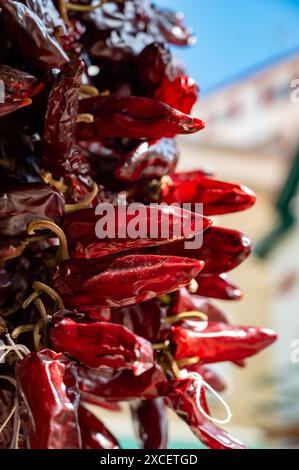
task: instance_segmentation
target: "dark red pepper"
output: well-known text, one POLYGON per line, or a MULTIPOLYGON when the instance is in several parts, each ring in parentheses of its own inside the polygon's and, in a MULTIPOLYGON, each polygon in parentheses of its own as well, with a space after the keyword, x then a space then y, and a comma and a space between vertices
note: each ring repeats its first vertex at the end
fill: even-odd
POLYGON ((268 329, 248 326, 229 325, 221 323, 194 321, 185 321, 178 325, 173 326, 170 333, 171 341, 175 348, 174 357, 176 360, 185 359, 189 357, 200 357, 200 364, 230 361, 238 361, 254 355, 270 345, 277 339, 277 335, 273 331, 268 329))
POLYGON ((163 139, 152 141, 142 142, 132 151, 126 156, 125 160, 118 165, 115 171, 115 177, 122 181, 137 181, 146 178, 159 178, 170 172, 174 171, 179 157, 179 151, 174 139, 162 138, 163 139))
POLYGON ((171 77, 172 73, 171 54, 169 48, 161 42, 154 42, 145 47, 135 60, 135 65, 138 77, 138 86, 142 96, 154 97, 157 91, 160 87, 164 79, 169 76, 171 77))
POLYGON ((170 180, 163 184, 161 190, 160 201, 170 204, 175 202, 180 203, 203 203, 203 210, 205 215, 217 215, 245 210, 251 207, 255 202, 256 198, 253 192, 246 187, 242 185, 220 181, 203 177, 200 171, 197 176, 194 171, 192 177, 185 179, 185 173, 182 181, 174 175, 174 180, 170 180))
MULTIPOLYGON (((15 396, 15 392, 11 388, 9 382, 5 381, 0 378, 0 428, 7 419, 14 405, 15 396)), ((11 420, 9 420, 0 434, 0 449, 9 449, 11 443, 13 439, 13 423, 14 419, 12 415, 11 420)))
POLYGON ((81 308, 83 307, 119 307, 138 303, 166 293, 174 291, 189 284, 192 279, 203 269, 203 262, 187 258, 171 257, 163 257, 155 255, 128 255, 117 257, 113 256, 95 259, 67 260, 61 262, 57 268, 53 280, 53 287, 62 297, 67 307, 81 308))
POLYGON ((196 280, 198 284, 196 294, 208 297, 225 300, 239 300, 243 297, 243 293, 241 289, 233 283, 229 277, 225 274, 204 274, 197 276, 196 280))
POLYGON ((173 242, 179 239, 187 239, 199 234, 211 225, 211 220, 176 207, 171 208, 160 206, 142 206, 139 210, 137 205, 129 210, 116 205, 110 213, 103 203, 103 208, 97 216, 98 210, 86 209, 65 214, 61 222, 61 227, 66 235, 70 254, 72 258, 96 258, 124 251, 173 242), (136 236, 134 239, 129 232, 130 226, 132 231, 136 229, 136 236), (155 233, 151 237, 151 230, 155 227, 155 233), (109 238, 103 238, 107 233, 109 238))
POLYGON ((94 123, 78 123, 77 128, 77 139, 90 140, 96 138, 125 137, 137 139, 158 139, 162 137, 172 137, 177 134, 187 134, 194 133, 204 128, 204 123, 200 120, 189 115, 182 113, 155 99, 132 96, 122 96, 113 95, 109 96, 98 96, 81 100, 79 104, 79 113, 90 113, 94 115, 94 123))
POLYGON ((85 323, 77 323, 69 318, 64 318, 58 321, 54 321, 54 325, 50 328, 50 339, 53 349, 59 352, 63 352, 79 361, 82 364, 95 369, 103 367, 109 367, 117 369, 131 369, 135 375, 139 375, 148 369, 152 367, 154 359, 151 345, 148 341, 141 337, 136 335, 122 325, 100 322, 84 324, 85 323))
POLYGON ((78 414, 79 416, 79 421, 82 438, 82 445, 83 449, 119 449, 120 447, 116 439, 98 418, 84 407, 85 406, 80 405, 78 414))
POLYGON ((167 410, 162 397, 158 397, 150 400, 141 400, 133 402, 130 406, 134 428, 138 443, 140 448, 145 449, 166 449, 168 441, 168 431, 167 410))
POLYGON ((16 364, 16 379, 23 410, 24 430, 28 449, 52 449, 81 448, 81 439, 78 421, 79 392, 76 371, 72 363, 61 354, 46 349, 31 353, 16 364))
POLYGON ((25 5, 16 1, 6 0, 0 0, 0 5, 3 11, 4 17, 4 23, 6 34, 8 35, 13 46, 26 60, 39 70, 43 71, 53 68, 59 68, 69 60, 59 43, 51 37, 41 19, 29 8, 25 5))
POLYGON ((233 269, 243 262, 250 254, 252 247, 250 239, 245 235, 238 231, 217 227, 211 227, 203 234, 203 243, 201 247, 197 249, 186 249, 183 242, 176 242, 170 245, 162 246, 156 249, 157 253, 164 255, 191 256, 192 258, 199 259, 206 262, 202 274, 221 273, 229 271, 233 269))
POLYGON ((0 233, 2 237, 12 237, 21 236, 27 233, 27 226, 33 221, 37 219, 48 219, 56 221, 61 217, 64 211, 64 207, 65 203, 64 198, 57 190, 43 183, 25 183, 23 184, 13 185, 4 187, 0 193, 0 233))

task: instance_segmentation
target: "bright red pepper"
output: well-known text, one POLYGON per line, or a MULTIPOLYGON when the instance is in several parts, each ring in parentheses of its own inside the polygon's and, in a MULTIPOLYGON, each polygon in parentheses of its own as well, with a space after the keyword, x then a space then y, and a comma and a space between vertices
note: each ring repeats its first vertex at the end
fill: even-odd
POLYGON ((178 110, 187 114, 190 114, 191 110, 198 99, 199 89, 194 79, 188 76, 177 76, 174 80, 170 80, 166 77, 159 88, 155 94, 155 98, 178 110))
POLYGON ((50 339, 53 349, 59 352, 63 352, 89 367, 94 368, 109 367, 117 369, 131 369, 135 375, 139 375, 151 367, 154 361, 152 348, 150 343, 142 337, 137 336, 122 325, 101 322, 84 324, 85 323, 77 323, 69 318, 64 318, 57 321, 54 320, 54 324, 50 329, 50 339))
POLYGON ((77 139, 88 140, 96 138, 126 137, 136 139, 158 139, 162 137, 172 137, 178 134, 187 134, 194 133, 204 128, 204 124, 201 120, 176 110, 165 104, 155 99, 132 96, 121 96, 113 95, 109 96, 98 96, 81 100, 79 104, 79 113, 90 113, 94 115, 94 123, 78 123, 77 128, 77 139))
MULTIPOLYGON (((244 445, 237 439, 232 436, 225 431, 219 428, 212 422, 205 417, 199 410, 197 402, 197 383, 193 378, 173 380, 167 387, 169 387, 169 391, 165 394, 169 405, 183 421, 185 421, 199 440, 212 449, 245 449, 244 445)), ((207 414, 210 415, 205 396, 204 389, 201 387, 200 396, 200 402, 202 407, 207 414)))
POLYGON ((174 357, 177 360, 198 356, 201 364, 229 361, 238 361, 254 355, 270 345, 277 339, 277 335, 273 331, 268 329, 248 326, 229 325, 221 323, 194 321, 188 320, 172 327, 170 332, 171 342, 175 348, 174 357))
POLYGON ((243 297, 243 293, 241 289, 233 283, 229 277, 225 274, 203 274, 198 276, 197 276, 196 280, 198 284, 196 294, 203 296, 208 297, 225 300, 239 300, 243 297))
POLYGON ((50 449, 81 448, 81 439, 78 421, 79 392, 76 371, 73 365, 65 356, 46 349, 38 352, 33 352, 17 363, 16 368, 16 379, 24 413, 25 437, 29 449, 50 449))
POLYGON ((120 447, 116 439, 98 418, 84 407, 85 406, 79 405, 79 421, 82 438, 82 447, 85 449, 119 449, 120 447))
POLYGON ((236 267, 246 259, 250 254, 252 246, 250 239, 239 231, 227 229, 219 227, 211 227, 203 234, 203 243, 201 247, 197 249, 186 249, 183 242, 176 242, 170 245, 162 246, 156 249, 156 253, 164 255, 189 256, 196 259, 200 259, 206 263, 202 272, 204 274, 228 272, 236 267))
POLYGON ((166 408, 163 397, 158 397, 150 400, 141 400, 133 402, 130 406, 133 422, 135 432, 140 448, 145 449, 166 449, 168 441, 168 425, 166 408))
POLYGON ((178 147, 174 139, 167 138, 163 138, 158 140, 142 142, 139 145, 126 155, 125 160, 118 165, 115 171, 115 176, 118 180, 131 182, 141 180, 145 178, 158 178, 175 170, 179 155, 178 147))
POLYGON ((177 240, 187 239, 199 234, 211 225, 211 220, 176 207, 171 208, 160 206, 142 206, 139 213, 138 205, 129 212, 123 207, 115 206, 112 213, 105 211, 105 205, 103 205, 103 213, 97 215, 93 209, 85 209, 65 214, 61 221, 61 227, 67 237, 70 254, 72 258, 96 258, 124 251, 173 242, 177 240), (103 231, 104 224, 112 231, 111 237, 108 230, 103 231), (136 238, 132 238, 130 231, 136 230, 136 238), (151 236, 153 227, 155 227, 155 233, 151 236), (108 238, 102 238, 108 234, 108 238))
POLYGON ((250 208, 255 202, 256 198, 252 191, 242 185, 220 181, 203 177, 201 172, 197 175, 193 171, 193 177, 188 180, 181 181, 177 178, 162 185, 160 201, 170 204, 176 202, 181 203, 203 203, 204 215, 216 215, 241 211, 250 208))
POLYGON ((166 293, 174 291, 189 284, 192 279, 200 272, 203 266, 202 262, 186 258, 172 257, 163 257, 155 255, 129 255, 120 257, 107 257, 95 259, 66 260, 59 263, 53 278, 53 287, 62 297, 67 307, 79 308, 86 307, 119 307, 138 303, 166 293))

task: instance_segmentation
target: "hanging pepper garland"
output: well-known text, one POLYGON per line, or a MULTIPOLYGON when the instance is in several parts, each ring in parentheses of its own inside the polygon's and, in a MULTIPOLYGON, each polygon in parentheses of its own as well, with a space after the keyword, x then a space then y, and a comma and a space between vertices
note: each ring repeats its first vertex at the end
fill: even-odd
POLYGON ((212 226, 211 216, 245 210, 254 204, 255 196, 249 189, 238 184, 219 181, 203 169, 186 172, 174 172, 180 154, 174 136, 197 132, 204 128, 204 122, 189 114, 198 97, 198 86, 171 54, 169 44, 185 46, 195 43, 193 33, 183 25, 182 15, 158 7, 145 0, 24 0, 20 1, 0 0, 0 77, 6 99, 0 101, 0 263, 0 358, 0 448, 44 448, 117 449, 120 444, 100 420, 101 408, 120 411, 119 402, 128 402, 139 445, 144 448, 166 448, 168 439, 167 406, 172 409, 209 448, 240 449, 245 445, 217 426, 230 420, 231 412, 220 394, 227 384, 209 367, 210 363, 229 361, 238 365, 276 340, 276 334, 268 329, 232 325, 210 298, 238 300, 243 292, 225 275, 247 258, 251 250, 250 239, 238 231, 212 226), (189 203, 192 210, 198 202, 203 204, 204 216, 178 208, 173 209, 167 237, 152 237, 148 225, 154 218, 161 229, 170 209, 146 207, 142 221, 147 227, 140 237, 119 236, 133 221, 128 213, 119 220, 117 201, 120 194, 126 194, 129 202, 189 203), (116 235, 103 240, 96 237, 95 228, 99 218, 94 208, 100 203, 114 203, 116 235), (208 395, 213 395, 223 406, 227 416, 221 420, 212 416, 207 404, 208 395), (203 232, 203 246, 192 250, 186 249, 185 241, 203 232), (176 230, 188 216, 191 220, 190 230, 178 236, 176 230), (99 406, 97 417, 88 410, 90 404, 99 406), (199 220, 202 228, 194 228, 199 220))

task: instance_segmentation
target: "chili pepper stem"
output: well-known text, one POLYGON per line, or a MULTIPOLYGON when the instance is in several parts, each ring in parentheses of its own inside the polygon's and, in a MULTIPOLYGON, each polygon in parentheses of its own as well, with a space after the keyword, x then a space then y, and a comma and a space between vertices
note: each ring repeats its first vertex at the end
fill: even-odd
POLYGON ((41 340, 42 336, 40 332, 43 326, 43 319, 41 318, 36 324, 33 331, 33 338, 34 342, 35 350, 38 351, 42 349, 41 340))
POLYGON ((95 87, 94 86, 85 84, 81 84, 80 87, 80 92, 82 95, 93 96, 97 96, 100 94, 98 89, 95 87))
POLYGON ((68 189, 67 185, 64 184, 63 179, 63 178, 58 179, 60 180, 55 180, 52 175, 52 173, 45 170, 41 170, 40 173, 41 178, 42 178, 45 183, 50 185, 54 187, 60 192, 64 194, 65 193, 69 190, 68 189))
POLYGON ((169 347, 169 341, 164 341, 166 342, 156 343, 152 343, 152 348, 154 351, 167 350, 169 347))
POLYGON ((21 325, 15 328, 14 329, 11 334, 12 339, 17 339, 19 335, 24 333, 27 332, 33 331, 35 326, 34 324, 28 324, 26 325, 21 325))
POLYGON ((57 304, 59 309, 64 309, 64 304, 61 297, 60 296, 56 291, 49 286, 41 282, 37 281, 35 281, 32 285, 33 289, 35 290, 38 295, 34 298, 38 297, 39 294, 44 293, 48 294, 57 304))
POLYGON ((93 123, 94 121, 94 116, 92 114, 88 113, 79 113, 77 116, 77 123, 83 122, 86 123, 93 123))
POLYGON ((78 203, 72 204, 66 204, 65 207, 65 212, 72 212, 83 209, 89 206, 91 206, 90 205, 97 195, 99 190, 98 185, 94 182, 93 181, 91 191, 83 200, 78 203))
POLYGON ((188 312, 183 312, 176 315, 167 317, 161 320, 165 324, 172 324, 180 321, 186 319, 190 319, 194 318, 206 321, 208 320, 208 316, 205 314, 201 312, 197 311, 192 311, 188 312))
POLYGON ((58 0, 58 9, 61 17, 64 21, 67 26, 69 27, 73 26, 72 25, 69 19, 67 11, 68 9, 66 0, 58 0))
POLYGON ((38 220, 33 222, 32 222, 28 225, 27 230, 28 234, 34 234, 38 230, 46 230, 46 229, 50 230, 55 233, 60 243, 60 258, 63 260, 69 259, 68 246, 66 237, 64 233, 60 227, 53 222, 49 220, 38 220))
POLYGON ((176 361, 177 364, 179 368, 185 368, 183 367, 194 365, 199 363, 200 362, 200 358, 199 356, 195 356, 193 357, 187 358, 179 360, 176 361))

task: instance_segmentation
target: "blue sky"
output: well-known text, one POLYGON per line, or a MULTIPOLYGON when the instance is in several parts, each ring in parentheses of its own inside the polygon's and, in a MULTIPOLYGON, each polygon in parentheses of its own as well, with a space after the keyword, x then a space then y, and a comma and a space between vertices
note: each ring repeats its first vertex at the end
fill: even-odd
POLYGON ((189 49, 180 49, 178 52, 188 66, 188 69, 201 85, 202 94, 206 93, 225 82, 230 81, 242 74, 289 54, 297 49, 299 53, 299 0, 156 0, 157 4, 184 11, 187 24, 193 27, 198 37, 197 45, 189 49))

